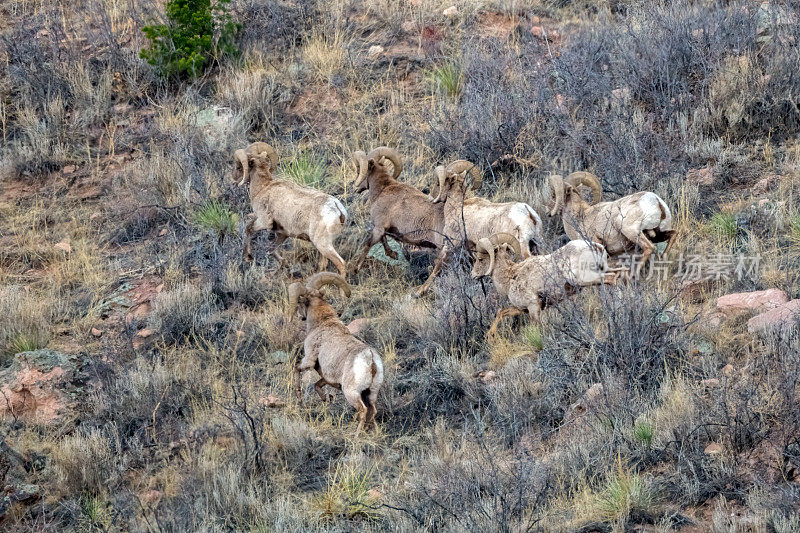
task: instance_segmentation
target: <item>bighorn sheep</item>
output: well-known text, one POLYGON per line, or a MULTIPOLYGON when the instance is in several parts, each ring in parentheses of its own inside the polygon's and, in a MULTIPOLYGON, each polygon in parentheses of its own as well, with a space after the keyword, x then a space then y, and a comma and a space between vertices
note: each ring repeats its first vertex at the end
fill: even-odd
MULTIPOLYGON (((354 186, 357 192, 369 191, 371 232, 366 238, 360 256, 356 262, 355 269, 360 269, 371 247, 381 241, 388 256, 396 258, 396 254, 387 246, 386 237, 390 236, 403 243, 426 248, 441 249, 445 241, 443 233, 444 217, 444 205, 438 201, 432 201, 428 195, 413 187, 396 180, 403 169, 399 154, 393 149, 386 147, 379 147, 367 154, 362 151, 355 151, 353 158, 358 173, 354 186), (391 175, 386 167, 387 161, 392 164, 393 170, 391 175)), ((421 295, 438 272, 438 263, 426 282, 417 291, 421 295)))
MULTIPOLYGON (((540 217, 530 205, 522 202, 492 202, 480 197, 473 197, 463 200, 463 217, 465 221, 467 239, 472 249, 480 238, 488 237, 497 233, 508 233, 514 235, 520 243, 523 258, 527 258, 538 251, 538 244, 542 222, 540 217)), ((454 165, 461 165, 460 161, 456 161, 446 167, 441 165, 436 167, 435 172, 438 182, 443 182, 447 175, 453 173, 454 165)), ((481 175, 476 166, 472 165, 470 170, 473 180, 472 188, 476 190, 480 188, 482 182, 481 175)), ((438 194, 439 183, 432 188, 431 194, 438 194)))
POLYGON ((365 426, 373 423, 377 411, 376 400, 384 378, 383 364, 378 352, 353 336, 339 318, 336 312, 325 300, 321 290, 324 285, 330 284, 338 287, 346 296, 350 297, 350 287, 341 275, 325 272, 312 275, 305 284, 298 282, 292 283, 288 288, 289 307, 287 311, 290 320, 296 311, 306 323, 306 333, 304 343, 304 357, 295 367, 295 394, 302 399, 300 386, 302 371, 315 369, 321 377, 315 384, 315 390, 323 401, 327 401, 323 387, 327 385, 341 389, 347 401, 359 413, 359 423, 356 434, 365 426))
POLYGON ((573 240, 549 255, 532 256, 515 264, 507 250, 506 244, 519 256, 521 252, 518 241, 511 234, 497 234, 489 238, 482 238, 476 246, 475 259, 471 274, 476 279, 490 275, 499 293, 508 298, 511 306, 500 311, 490 327, 489 336, 494 336, 501 320, 507 316, 515 316, 527 311, 532 320, 539 321, 541 309, 547 305, 561 300, 581 287, 602 284, 608 267, 606 251, 603 245, 582 240, 573 240))
POLYGON ((586 239, 603 244, 608 254, 614 256, 635 250, 637 246, 643 251, 635 272, 637 277, 655 248, 655 243, 667 241, 665 252, 670 248, 674 235, 671 212, 665 202, 653 192, 638 192, 610 202, 599 203, 602 197, 602 189, 598 178, 589 172, 574 172, 565 179, 558 175, 550 175, 549 184, 554 196, 553 206, 550 212, 551 217, 561 213, 564 230, 571 239, 586 239), (590 204, 581 198, 579 190, 581 184, 592 189, 594 203, 590 204))
POLYGON ((346 272, 345 262, 332 245, 334 238, 341 233, 349 215, 339 200, 320 191, 299 185, 289 180, 276 179, 274 175, 279 157, 268 143, 256 142, 243 149, 236 150, 234 154, 235 168, 233 179, 240 187, 249 181, 249 195, 253 211, 247 218, 245 246, 245 259, 252 262, 251 241, 254 233, 266 229, 274 231, 276 235, 276 249, 274 253, 282 263, 277 247, 289 236, 310 241, 322 255, 318 270, 324 270, 329 259, 343 276, 346 272))

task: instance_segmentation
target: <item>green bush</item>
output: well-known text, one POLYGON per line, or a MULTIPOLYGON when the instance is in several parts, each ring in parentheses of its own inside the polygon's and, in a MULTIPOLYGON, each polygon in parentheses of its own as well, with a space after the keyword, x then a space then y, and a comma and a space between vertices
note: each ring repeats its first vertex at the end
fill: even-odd
POLYGON ((238 49, 234 42, 234 38, 240 27, 232 18, 228 11, 229 0, 168 0, 165 5, 167 23, 145 26, 142 30, 151 42, 150 47, 142 50, 139 56, 157 68, 164 77, 188 77, 195 78, 201 76, 212 60, 225 56, 237 55, 238 49))

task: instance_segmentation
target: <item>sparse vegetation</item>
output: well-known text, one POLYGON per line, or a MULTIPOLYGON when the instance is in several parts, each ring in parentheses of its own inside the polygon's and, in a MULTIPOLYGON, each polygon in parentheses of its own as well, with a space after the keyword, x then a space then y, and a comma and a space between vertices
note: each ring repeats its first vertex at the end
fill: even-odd
POLYGON ((780 288, 791 301, 800 297, 800 112, 800 14, 796 2, 532 2, 458 2, 453 16, 438 2, 280 0, 132 2, 78 0, 66 5, 0 0, 0 531, 631 531, 636 530, 797 531, 800 519, 800 339, 797 327, 757 335, 747 329, 755 310, 727 318, 717 315, 716 298, 727 293, 780 288), (379 353, 385 367, 374 430, 353 436, 359 420, 338 389, 326 404, 314 393, 314 370, 300 381, 302 405, 293 390, 305 323, 287 318, 288 286, 317 272, 321 255, 302 238, 278 242, 270 227, 253 237, 253 263, 241 257, 251 205, 248 188, 235 186, 234 150, 267 141, 282 155, 276 175, 336 197, 349 213, 334 244, 350 267, 369 233, 370 203, 354 190, 353 153, 382 146, 396 148, 404 166, 399 181, 430 192, 436 166, 464 158, 479 165, 484 185, 475 193, 492 201, 525 201, 542 216, 540 251, 547 254, 564 245, 564 224, 551 210, 547 176, 585 170, 599 176, 606 200, 645 190, 656 192, 672 210, 675 241, 669 253, 652 258, 638 282, 588 287, 560 302, 547 299, 538 324, 525 315, 507 317, 491 342, 485 336, 499 309, 509 306, 491 279, 471 279, 472 250, 457 254, 422 299, 410 294, 431 272, 432 254, 390 239, 395 261, 377 243, 360 271, 346 273, 352 296, 325 293, 336 314, 379 353), (755 267, 741 266, 741 257, 758 258, 755 267))

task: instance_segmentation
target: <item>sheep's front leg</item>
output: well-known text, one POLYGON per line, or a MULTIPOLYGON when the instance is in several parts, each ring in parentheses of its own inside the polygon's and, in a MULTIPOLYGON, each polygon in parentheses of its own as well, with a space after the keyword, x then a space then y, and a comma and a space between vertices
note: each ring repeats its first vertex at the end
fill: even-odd
POLYGON ((497 330, 500 323, 506 316, 516 316, 523 313, 522 309, 515 307, 506 308, 499 311, 489 330, 487 335, 490 340, 495 339, 497 334, 497 330))
POLYGON ((252 262, 253 260, 251 245, 253 235, 258 232, 265 229, 271 228, 273 224, 273 220, 271 217, 265 220, 254 213, 250 213, 247 217, 247 224, 245 230, 245 237, 244 258, 247 263, 252 262))
POLYGON ((630 230, 624 230, 623 228, 622 234, 642 250, 642 255, 636 267, 635 276, 636 281, 640 278, 641 271, 644 266, 655 249, 654 243, 641 231, 637 232, 630 230))
POLYGON ((384 228, 375 226, 369 235, 365 238, 361 253, 355 264, 354 273, 360 270, 370 249, 384 237, 385 233, 384 228))
MULTIPOLYGON (((302 372, 313 369, 317 366, 317 362, 316 358, 309 357, 307 354, 295 365, 294 372, 295 376, 294 385, 294 390, 300 404, 302 404, 302 391, 301 387, 302 383, 302 372)), ((315 383, 315 390, 317 385, 315 383)))
POLYGON ((385 255, 390 258, 394 260, 398 260, 398 256, 396 252, 389 247, 388 243, 388 239, 385 234, 381 239, 385 255))
POLYGON ((426 281, 420 286, 416 292, 416 296, 420 297, 426 293, 429 290, 430 286, 441 271, 450 252, 448 248, 442 248, 435 261, 433 269, 426 281))

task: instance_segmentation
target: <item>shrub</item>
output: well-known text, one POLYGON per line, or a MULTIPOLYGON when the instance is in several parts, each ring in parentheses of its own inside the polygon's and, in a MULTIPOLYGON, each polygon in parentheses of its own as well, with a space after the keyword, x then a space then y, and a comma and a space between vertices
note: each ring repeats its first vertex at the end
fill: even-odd
POLYGON ((597 495, 596 503, 598 516, 605 522, 619 522, 624 523, 629 520, 640 521, 650 515, 655 498, 651 488, 648 484, 639 474, 626 470, 619 466, 618 470, 608 478, 604 487, 597 495))
POLYGON ((731 212, 718 212, 713 215, 710 222, 711 231, 720 242, 734 242, 738 234, 738 224, 736 215, 731 212))
POLYGON ((200 229, 216 235, 220 241, 227 235, 232 234, 236 232, 239 217, 226 203, 213 199, 206 202, 192 214, 192 222, 200 229))
POLYGON ((427 75, 435 89, 444 93, 444 95, 450 98, 456 98, 461 94, 462 88, 462 69, 460 65, 453 61, 449 61, 430 70, 427 75))
POLYGON ((167 23, 145 26, 142 30, 151 42, 150 47, 142 50, 140 56, 158 69, 166 77, 187 77, 196 78, 203 74, 211 61, 226 55, 234 55, 239 52, 233 40, 239 28, 228 12, 228 0, 170 0, 165 5, 167 23))
POLYGON ((308 186, 316 186, 321 182, 324 177, 326 169, 324 161, 311 152, 303 151, 295 154, 287 161, 281 164, 283 172, 288 177, 297 183, 308 186))

